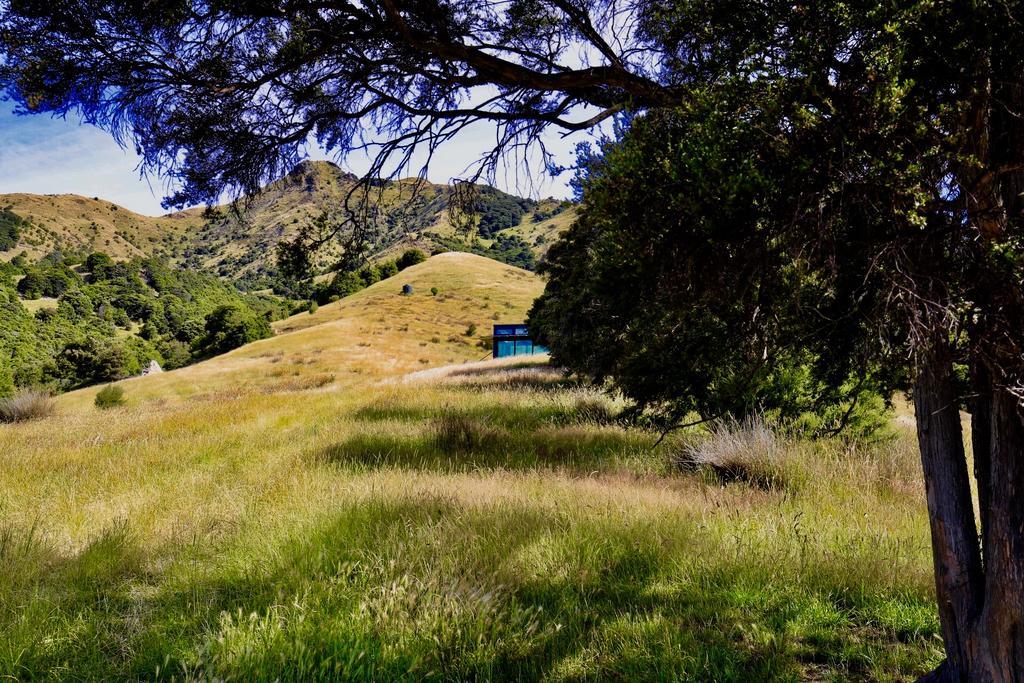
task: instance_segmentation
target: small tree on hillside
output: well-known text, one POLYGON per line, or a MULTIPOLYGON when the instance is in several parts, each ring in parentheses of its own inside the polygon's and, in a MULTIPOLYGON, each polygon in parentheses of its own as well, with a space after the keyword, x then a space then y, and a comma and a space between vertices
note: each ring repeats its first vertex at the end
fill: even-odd
POLYGON ((406 250, 396 261, 397 270, 400 271, 423 262, 427 260, 427 255, 424 251, 414 248, 406 250))

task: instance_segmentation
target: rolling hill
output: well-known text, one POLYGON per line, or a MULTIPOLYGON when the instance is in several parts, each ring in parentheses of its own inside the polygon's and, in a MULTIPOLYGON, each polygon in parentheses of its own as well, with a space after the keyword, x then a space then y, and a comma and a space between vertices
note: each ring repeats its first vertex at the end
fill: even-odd
MULTIPOLYGON (((195 365, 154 376, 127 380, 124 385, 134 397, 164 401, 187 398, 198 393, 208 396, 256 391, 272 393, 328 385, 345 386, 354 382, 484 358, 490 354, 481 344, 495 322, 522 322, 533 300, 543 291, 543 281, 535 274, 471 254, 451 252, 438 255, 337 302, 320 307, 315 313, 301 313, 273 324, 277 335, 195 365), (402 295, 403 284, 413 285, 413 295, 402 295), (477 326, 474 334, 467 335, 470 324, 477 326), (431 287, 438 287, 438 295, 431 294, 431 287)), ((60 398, 70 403, 90 404, 95 390, 73 392, 60 398)))
MULTIPOLYGON (((102 250, 116 259, 158 254, 193 269, 213 273, 255 289, 266 287, 276 274, 275 247, 282 240, 292 238, 323 211, 338 212, 357 179, 330 162, 302 162, 284 177, 268 185, 259 195, 210 210, 192 209, 160 217, 141 216, 103 200, 70 195, 0 194, 0 209, 6 208, 25 221, 18 244, 0 254, 6 260, 23 251, 36 258, 56 250, 79 253, 102 250)), ((499 237, 514 240, 541 257, 554 237, 572 220, 573 207, 558 200, 528 200, 483 187, 480 216, 482 238, 474 248, 449 224, 448 203, 452 190, 449 186, 423 182, 413 193, 414 182, 407 180, 384 184, 373 198, 371 256, 385 259, 412 245, 430 252, 448 248, 486 249, 499 237)), ((330 243, 318 253, 315 265, 320 271, 330 270, 341 252, 336 243, 330 243)))

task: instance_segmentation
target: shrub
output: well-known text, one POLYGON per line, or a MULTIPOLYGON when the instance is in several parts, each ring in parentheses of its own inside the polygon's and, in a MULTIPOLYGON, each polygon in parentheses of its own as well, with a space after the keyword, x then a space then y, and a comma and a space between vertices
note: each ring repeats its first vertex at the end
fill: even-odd
POLYGON ((201 355, 211 355, 223 353, 257 340, 272 336, 273 332, 268 321, 251 310, 234 304, 227 304, 219 307, 207 316, 205 327, 206 334, 197 345, 197 352, 201 355))
POLYGON ((114 263, 110 256, 102 252, 92 252, 86 259, 84 265, 84 269, 89 272, 95 274, 104 269, 113 266, 114 263))
POLYGON ((44 286, 44 281, 42 276, 36 271, 30 271, 17 283, 17 291, 26 299, 33 300, 41 297, 44 286))
POLYGON ((68 343, 56 358, 57 372, 73 386, 96 383, 121 379, 132 374, 132 360, 122 344, 95 338, 68 343))
POLYGON ((465 331, 464 335, 468 337, 472 337, 477 331, 477 327, 475 323, 470 323, 467 327, 465 331))
POLYGON ((378 269, 371 265, 367 265, 357 271, 357 275, 366 287, 376 283, 380 280, 380 273, 378 269))
POLYGON ((94 405, 100 409, 106 409, 118 407, 125 405, 126 401, 124 396, 125 392, 122 388, 116 385, 111 384, 102 388, 95 396, 94 405))
POLYGON ((309 303, 308 310, 308 314, 313 314, 317 312, 319 305, 315 300, 309 303))
POLYGON ((42 390, 21 390, 13 396, 8 398, 0 399, 0 422, 7 423, 13 423, 45 418, 54 412, 55 404, 49 394, 42 390))
POLYGON ((440 290, 436 287, 432 287, 430 290, 432 296, 437 296, 440 290))

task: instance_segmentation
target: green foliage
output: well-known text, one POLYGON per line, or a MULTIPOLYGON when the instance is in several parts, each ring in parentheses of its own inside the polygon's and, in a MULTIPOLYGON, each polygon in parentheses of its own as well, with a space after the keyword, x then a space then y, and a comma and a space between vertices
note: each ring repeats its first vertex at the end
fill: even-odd
POLYGON ((22 229, 28 226, 28 221, 12 211, 8 206, 0 210, 0 251, 7 251, 16 247, 20 238, 22 229))
POLYGON ((338 271, 329 282, 316 288, 314 292, 314 300, 319 304, 327 303, 354 294, 367 286, 364 279, 356 272, 350 272, 338 271))
POLYGON ((462 251, 479 255, 504 263, 527 270, 533 271, 537 270, 537 260, 529 245, 517 235, 511 235, 499 234, 488 247, 477 240, 469 244, 458 239, 435 236, 434 238, 442 247, 446 251, 462 251))
POLYGON ((122 406, 126 404, 125 393, 120 386, 112 384, 108 384, 97 393, 94 400, 94 405, 100 409, 108 409, 122 406))
POLYGON ((64 390, 98 382, 106 382, 136 374, 152 359, 167 368, 181 367, 195 359, 191 346, 206 334, 204 318, 220 306, 234 303, 262 319, 282 317, 290 312, 288 304, 274 297, 242 293, 217 278, 170 266, 164 261, 155 258, 116 262, 98 251, 85 258, 82 268, 91 272, 88 282, 66 266, 68 258, 56 253, 31 265, 23 258, 16 264, 0 264, 0 358, 10 358, 4 370, 16 388, 43 384, 53 390, 64 390), (58 299, 56 308, 44 307, 30 315, 20 300, 49 295, 58 299))
POLYGON ((591 170, 579 219, 550 251, 543 268, 549 279, 546 291, 530 313, 530 329, 551 351, 556 362, 600 382, 609 381, 667 425, 691 416, 743 418, 759 411, 818 434, 853 428, 870 432, 878 427, 884 402, 902 377, 876 360, 867 324, 843 314, 850 302, 832 274, 801 259, 799 242, 791 245, 766 229, 768 207, 798 191, 778 178, 799 178, 762 172, 762 165, 792 165, 761 132, 768 123, 748 118, 728 119, 711 103, 703 110, 696 106, 686 121, 667 116, 638 118, 622 143, 607 149, 604 159, 591 170))
POLYGON ((6 363, 0 363, 0 399, 12 396, 15 392, 15 387, 13 374, 6 363))
POLYGON ((372 265, 368 264, 356 272, 362 282, 364 287, 367 287, 381 280, 381 275, 380 270, 372 265))
POLYGON ((42 295, 44 284, 42 275, 35 271, 28 271, 19 281, 17 285, 17 291, 23 298, 31 300, 39 299, 42 295))
POLYGON ((422 250, 414 248, 409 248, 396 260, 396 268, 400 271, 423 262, 427 260, 427 254, 422 250))
POLYGON ((83 265, 86 271, 92 273, 96 276, 102 276, 103 271, 108 268, 112 267, 114 263, 110 256, 102 252, 92 252, 86 259, 83 265))
POLYGON ((202 356, 210 356, 226 352, 254 341, 272 336, 273 332, 267 319, 248 308, 237 304, 229 304, 218 307, 206 317, 205 334, 196 345, 196 353, 202 356))
POLYGON ((536 204, 530 200, 513 196, 489 186, 485 186, 478 189, 474 207, 475 213, 479 214, 478 235, 483 238, 488 239, 495 237, 498 232, 517 225, 521 222, 523 215, 536 204))
POLYGON ((57 370, 61 376, 75 379, 74 387, 118 380, 128 377, 140 368, 138 360, 133 358, 124 344, 95 338, 90 338, 83 341, 69 343, 63 349, 57 359, 57 370))
POLYGON ((532 222, 539 223, 559 215, 572 205, 572 203, 567 201, 563 201, 549 208, 539 208, 532 214, 532 222))
POLYGON ((469 323, 464 333, 464 336, 471 337, 476 333, 477 329, 477 325, 474 323, 469 323))
POLYGON ((386 261, 378 265, 379 279, 382 280, 392 277, 398 273, 399 269, 395 261, 386 261))

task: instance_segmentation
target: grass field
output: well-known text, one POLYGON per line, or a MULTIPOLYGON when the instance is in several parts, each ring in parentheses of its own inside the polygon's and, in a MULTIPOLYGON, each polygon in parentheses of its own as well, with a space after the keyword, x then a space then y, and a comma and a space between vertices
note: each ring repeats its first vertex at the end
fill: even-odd
POLYGON ((476 343, 492 321, 519 321, 541 285, 533 276, 477 257, 452 254, 435 258, 337 303, 277 324, 278 336, 183 370, 123 382, 129 405, 101 412, 92 405, 96 387, 60 397, 57 413, 45 420, 0 427, 0 678, 314 680, 912 680, 941 659, 922 491, 911 432, 896 423, 893 438, 873 445, 795 442, 776 437, 763 444, 757 475, 725 483, 707 470, 679 471, 673 460, 711 435, 682 434, 653 449, 656 435, 615 423, 621 403, 565 377, 542 359, 465 364, 486 354, 476 343), (409 298, 397 293, 406 281, 415 287, 409 298))

